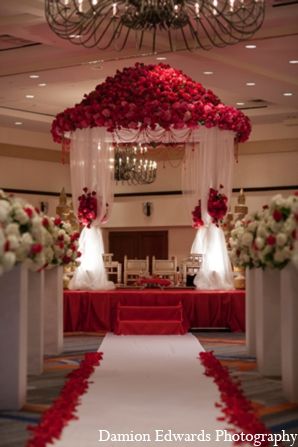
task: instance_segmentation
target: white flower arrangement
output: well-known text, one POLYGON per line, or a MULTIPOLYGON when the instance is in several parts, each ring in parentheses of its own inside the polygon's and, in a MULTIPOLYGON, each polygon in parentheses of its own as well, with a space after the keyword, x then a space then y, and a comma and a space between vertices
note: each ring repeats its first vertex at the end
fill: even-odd
POLYGON ((31 205, 18 198, 13 196, 9 196, 0 190, 0 274, 12 268, 16 262, 25 262, 30 270, 37 271, 47 267, 49 268, 58 265, 64 265, 76 260, 79 255, 78 248, 78 244, 79 232, 73 232, 71 226, 65 223, 59 218, 51 218, 42 214, 31 205))
POLYGON ((279 195, 273 197, 267 207, 266 205, 261 213, 255 213, 247 216, 241 221, 237 222, 231 233, 231 237, 229 242, 231 247, 231 259, 234 265, 241 267, 283 268, 291 259, 295 265, 297 256, 298 218, 298 197, 296 193, 286 198, 279 195))

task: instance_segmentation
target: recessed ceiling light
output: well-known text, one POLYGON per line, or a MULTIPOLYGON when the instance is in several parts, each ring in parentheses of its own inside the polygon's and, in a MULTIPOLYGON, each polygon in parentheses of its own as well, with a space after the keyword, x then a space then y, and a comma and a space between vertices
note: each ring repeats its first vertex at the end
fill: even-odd
POLYGON ((291 92, 285 92, 284 91, 283 96, 293 96, 293 93, 291 92))
POLYGON ((24 122, 17 121, 13 123, 17 126, 19 126, 23 124, 23 123, 24 122))
POLYGON ((39 77, 39 75, 35 74, 33 74, 29 76, 31 79, 38 79, 39 77))
POLYGON ((248 82, 247 81, 246 86, 254 86, 257 85, 253 82, 248 82))
POLYGON ((34 97, 34 95, 28 94, 24 96, 28 99, 33 99, 34 97))
POLYGON ((204 71, 203 74, 206 75, 211 75, 214 73, 211 71, 204 71))
POLYGON ((77 39, 81 37, 81 35, 79 34, 73 34, 68 37, 73 38, 77 39))
POLYGON ((298 64, 298 60, 289 60, 289 63, 292 64, 298 64))
POLYGON ((242 106, 246 104, 243 102, 238 102, 236 103, 238 106, 242 106))
POLYGON ((155 58, 157 59, 156 60, 162 61, 163 60, 167 60, 167 57, 163 56, 159 56, 155 58))
POLYGON ((245 45, 245 48, 250 49, 255 49, 256 47, 256 45, 252 44, 249 44, 245 45))
POLYGON ((40 87, 44 87, 48 84, 44 83, 39 83, 38 86, 40 87))

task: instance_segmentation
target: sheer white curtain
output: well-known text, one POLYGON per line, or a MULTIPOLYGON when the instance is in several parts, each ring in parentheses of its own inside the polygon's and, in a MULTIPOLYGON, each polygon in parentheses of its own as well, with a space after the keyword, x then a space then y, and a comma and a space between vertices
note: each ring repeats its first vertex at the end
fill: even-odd
POLYGON ((78 198, 83 192, 83 188, 86 187, 91 191, 96 191, 97 203, 97 219, 92 223, 91 228, 84 227, 81 233, 79 241, 79 249, 82 254, 79 267, 77 268, 69 285, 69 289, 90 289, 94 290, 107 289, 111 289, 115 287, 113 282, 108 281, 102 257, 104 250, 101 228, 101 223, 107 221, 111 212, 113 203, 114 173, 113 150, 109 142, 110 138, 105 129, 97 127, 97 128, 78 130, 73 133, 71 140, 70 159, 72 196, 74 204, 74 208, 77 214, 78 208, 78 198))
POLYGON ((211 218, 207 211, 207 204, 210 187, 218 190, 221 183, 224 187, 222 191, 227 195, 229 204, 232 187, 232 180, 234 145, 234 136, 233 132, 220 130, 216 128, 209 129, 205 128, 200 128, 196 135, 195 142, 190 150, 187 150, 185 156, 185 165, 182 180, 183 190, 188 200, 190 208, 190 212, 197 204, 199 199, 201 199, 201 206, 202 218, 205 224, 197 230, 196 236, 191 249, 191 253, 199 253, 203 254, 203 261, 202 266, 195 278, 194 283, 198 289, 229 289, 233 288, 232 271, 230 262, 222 229, 211 222, 211 218))

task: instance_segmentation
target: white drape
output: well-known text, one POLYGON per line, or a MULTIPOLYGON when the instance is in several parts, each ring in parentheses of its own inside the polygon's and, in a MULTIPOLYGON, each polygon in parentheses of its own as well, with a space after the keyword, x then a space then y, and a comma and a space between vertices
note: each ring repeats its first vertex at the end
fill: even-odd
POLYGON ((207 212, 207 203, 210 186, 217 190, 220 184, 224 185, 224 192, 230 199, 232 177, 234 132, 201 127, 194 130, 186 129, 166 131, 160 128, 154 130, 146 129, 141 131, 128 129, 115 132, 113 136, 103 128, 97 128, 78 130, 72 135, 70 158, 71 170, 71 182, 75 211, 79 205, 76 199, 81 194, 84 187, 97 191, 98 209, 98 216, 90 229, 84 229, 81 234, 80 241, 80 249, 83 254, 80 266, 76 271, 70 285, 71 289, 105 289, 113 287, 113 283, 107 281, 102 258, 104 251, 100 226, 104 218, 105 222, 111 212, 113 201, 114 171, 113 152, 110 142, 137 142, 141 143, 160 142, 166 143, 177 142, 184 142, 186 146, 186 154, 184 172, 183 189, 190 198, 190 215, 199 198, 201 197, 202 217, 206 225, 198 231, 191 250, 192 253, 204 253, 203 264, 194 282, 199 289, 227 289, 232 288, 232 273, 222 230, 211 223, 211 219, 207 212), (96 258, 93 256, 96 248, 96 258))
POLYGON ((191 253, 198 253, 203 254, 203 263, 198 273, 195 278, 194 283, 198 289, 229 289, 233 288, 231 264, 228 255, 225 241, 223 231, 211 222, 211 218, 207 211, 207 205, 210 186, 218 191, 220 184, 224 187, 222 191, 228 198, 228 204, 231 196, 234 144, 234 136, 233 132, 220 130, 216 128, 209 129, 205 128, 201 128, 200 133, 199 144, 193 144, 192 147, 185 151, 185 163, 182 180, 183 190, 188 200, 190 211, 197 205, 199 199, 201 199, 201 214, 205 225, 199 228, 191 249, 191 253))
POLYGON ((105 128, 97 128, 78 130, 72 135, 70 155, 71 181, 72 195, 76 214, 78 209, 78 198, 83 192, 83 188, 86 187, 91 191, 96 191, 97 203, 97 218, 92 224, 91 228, 84 228, 81 233, 79 241, 79 249, 82 254, 79 267, 77 268, 69 285, 69 289, 110 289, 114 288, 114 284, 107 279, 102 257, 104 250, 102 235, 100 226, 103 221, 107 221, 112 209, 113 202, 114 174, 113 149, 109 143, 109 139, 105 128))

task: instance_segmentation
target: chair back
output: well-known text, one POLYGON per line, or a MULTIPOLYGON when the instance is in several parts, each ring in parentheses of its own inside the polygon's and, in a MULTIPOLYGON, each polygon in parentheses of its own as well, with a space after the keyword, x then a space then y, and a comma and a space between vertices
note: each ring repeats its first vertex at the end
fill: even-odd
POLYGON ((169 259, 156 259, 154 255, 152 258, 152 274, 163 278, 167 278, 171 279, 176 285, 177 279, 177 258, 178 257, 174 256, 169 259))
POLYGON ((148 276, 149 274, 149 256, 148 256, 144 259, 128 259, 126 255, 124 258, 124 284, 126 285, 130 282, 134 282, 139 278, 143 276, 148 276))

